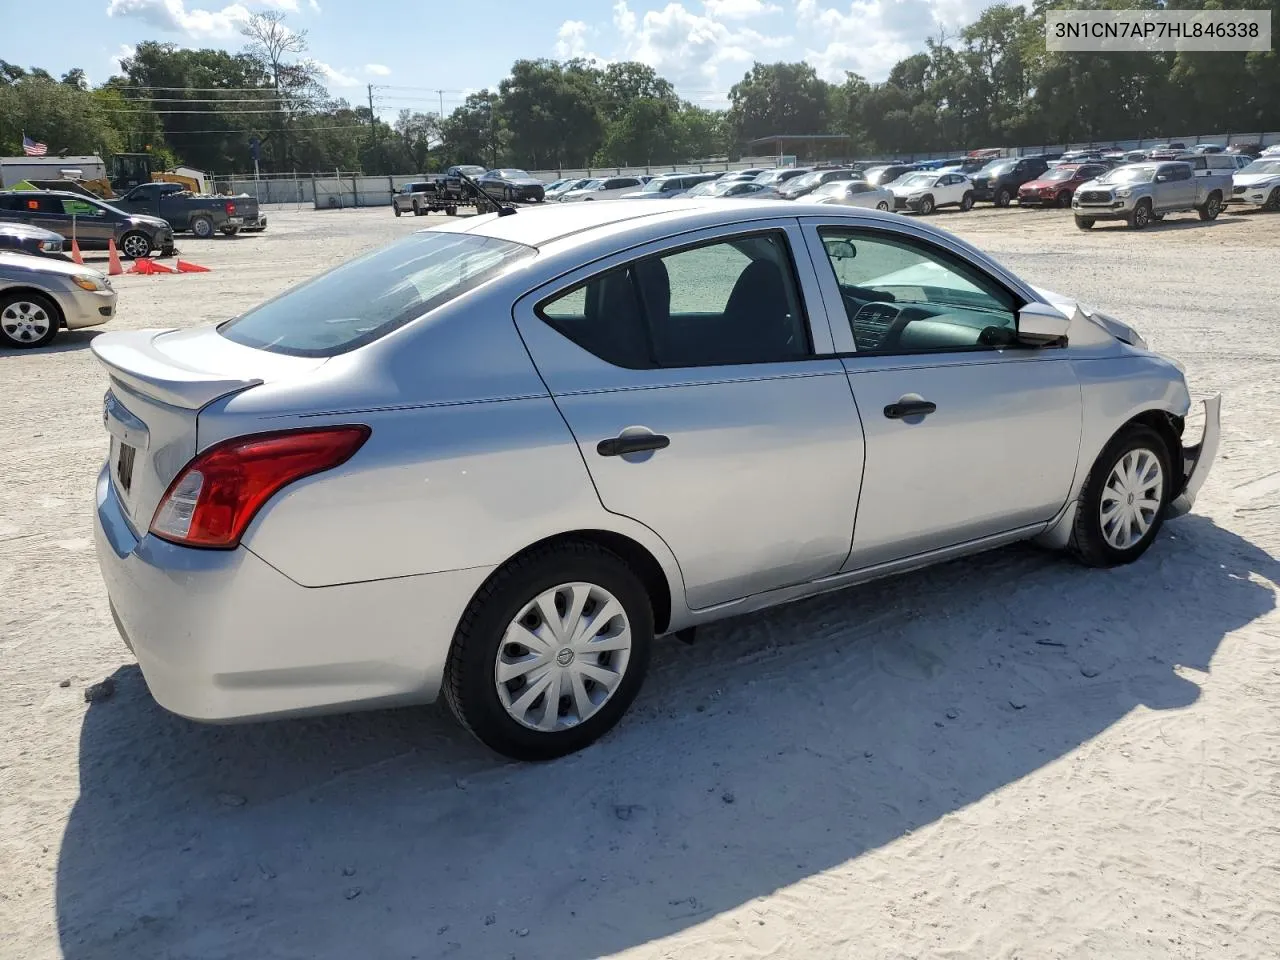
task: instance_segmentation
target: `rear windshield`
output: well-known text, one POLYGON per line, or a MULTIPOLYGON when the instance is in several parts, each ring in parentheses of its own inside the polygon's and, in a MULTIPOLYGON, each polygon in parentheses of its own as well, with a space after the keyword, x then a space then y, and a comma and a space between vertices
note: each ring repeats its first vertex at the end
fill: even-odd
POLYGON ((272 352, 311 357, 329 357, 363 346, 461 295, 536 252, 529 246, 477 235, 424 231, 347 263, 298 286, 219 326, 219 332, 232 342, 272 352))

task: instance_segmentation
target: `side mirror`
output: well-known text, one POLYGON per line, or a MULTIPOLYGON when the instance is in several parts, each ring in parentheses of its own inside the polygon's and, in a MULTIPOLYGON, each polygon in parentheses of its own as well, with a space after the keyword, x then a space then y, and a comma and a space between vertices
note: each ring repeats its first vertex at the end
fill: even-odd
POLYGON ((1155 179, 1155 182, 1159 183, 1168 182, 1170 178, 1166 175, 1162 174, 1158 174, 1155 179))
POLYGON ((842 239, 829 239, 824 241, 824 245, 829 258, 835 260, 843 260, 856 258, 856 249, 850 241, 842 239))
POLYGON ((1017 314, 1017 339, 1019 343, 1034 346, 1043 346, 1052 344, 1065 340, 1071 320, 1057 309, 1047 304, 1033 302, 1026 305, 1017 314))

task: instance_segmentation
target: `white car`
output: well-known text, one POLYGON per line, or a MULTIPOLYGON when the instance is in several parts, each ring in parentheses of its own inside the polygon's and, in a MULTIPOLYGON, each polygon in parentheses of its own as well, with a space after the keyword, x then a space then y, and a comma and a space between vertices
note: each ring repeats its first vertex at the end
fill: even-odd
POLYGON ((570 202, 611 199, 615 199, 640 189, 644 184, 639 176, 617 176, 592 181, 585 186, 567 192, 561 198, 561 202, 570 202))
POLYGON ((894 195, 894 210, 909 209, 928 216, 938 207, 955 206, 964 211, 971 209, 974 203, 973 182, 966 176, 955 172, 919 171, 905 175, 887 185, 887 189, 894 195))
POLYGON ((1280 211, 1280 153, 1272 157, 1261 157, 1232 175, 1233 185, 1229 202, 1257 205, 1268 211, 1280 211))
POLYGON ((886 187, 879 187, 862 180, 854 181, 835 181, 824 184, 804 199, 812 202, 878 209, 882 211, 894 210, 895 202, 894 194, 886 187))

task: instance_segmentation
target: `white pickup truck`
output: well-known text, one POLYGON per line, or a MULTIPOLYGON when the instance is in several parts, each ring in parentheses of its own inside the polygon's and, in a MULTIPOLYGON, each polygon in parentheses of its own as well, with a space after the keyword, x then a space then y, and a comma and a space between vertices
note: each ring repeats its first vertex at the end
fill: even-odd
POLYGON ((1207 167, 1198 171, 1190 160, 1132 163, 1115 168, 1077 188, 1072 200, 1072 207, 1077 227, 1088 230, 1099 220, 1125 220, 1132 228, 1141 229, 1171 213, 1195 211, 1202 220, 1215 220, 1221 212, 1232 191, 1231 173, 1207 167))

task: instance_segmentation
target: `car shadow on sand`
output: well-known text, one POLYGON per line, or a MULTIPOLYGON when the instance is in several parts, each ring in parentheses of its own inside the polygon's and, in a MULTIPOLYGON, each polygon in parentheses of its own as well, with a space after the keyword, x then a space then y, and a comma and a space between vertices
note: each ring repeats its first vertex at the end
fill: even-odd
POLYGON ((1222 638, 1272 610, 1280 566, 1269 554, 1202 516, 1172 522, 1142 561, 1116 570, 1089 570, 1027 546, 1009 549, 713 626, 692 646, 662 642, 644 692, 619 730, 580 754, 546 765, 508 764, 482 750, 435 707, 232 727, 200 726, 169 715, 154 705, 135 666, 118 669, 114 697, 87 707, 80 739, 80 791, 62 841, 57 871, 57 921, 64 956, 70 960, 111 957, 504 958, 567 960, 605 955, 660 938, 862 855, 984 797, 1076 749, 1135 709, 1177 710, 1195 703, 1200 687, 1175 673, 1175 664, 1206 672, 1222 638))
POLYGON ((5 360, 46 354, 78 351, 87 349, 94 338, 105 330, 95 328, 90 329, 68 330, 61 330, 50 343, 42 347, 24 348, 17 349, 0 346, 0 363, 5 360))

